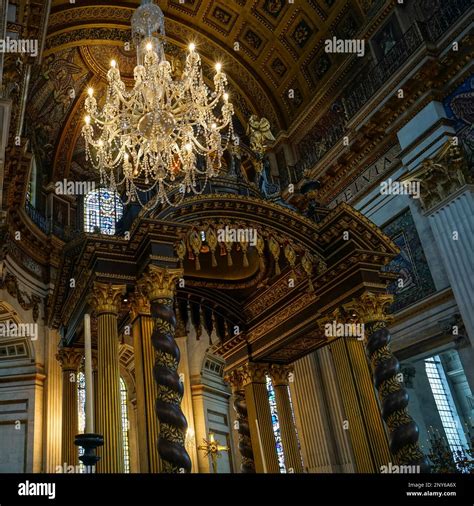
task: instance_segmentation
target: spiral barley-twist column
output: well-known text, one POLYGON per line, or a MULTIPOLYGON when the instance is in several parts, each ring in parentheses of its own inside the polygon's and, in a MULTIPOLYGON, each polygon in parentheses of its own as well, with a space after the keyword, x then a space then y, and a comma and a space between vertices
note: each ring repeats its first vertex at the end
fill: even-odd
POLYGON ((153 319, 153 330, 151 339, 155 354, 154 376, 157 386, 157 397, 155 405, 155 409, 159 424, 158 450, 162 463, 162 472, 169 473, 191 472, 191 461, 185 449, 185 439, 187 427, 187 422, 180 406, 184 391, 177 372, 180 358, 180 352, 174 337, 176 325, 176 319, 173 306, 174 294, 176 280, 182 277, 183 271, 179 269, 168 269, 151 265, 140 284, 150 300, 151 315, 153 319))
POLYGON ((382 416, 389 430, 390 446, 391 453, 398 464, 420 466, 420 472, 429 472, 429 463, 418 445, 419 431, 417 424, 409 414, 407 409, 409 398, 407 391, 403 385, 403 378, 400 373, 400 364, 392 352, 390 345, 391 338, 387 325, 391 318, 384 313, 394 298, 390 295, 367 292, 346 306, 356 313, 360 321, 365 323, 365 336, 367 353, 372 366, 374 384, 380 398, 382 410, 382 416))
POLYGON ((242 374, 237 369, 225 376, 225 381, 231 384, 234 398, 234 408, 236 412, 236 418, 238 423, 239 445, 238 445, 241 456, 241 473, 255 473, 255 467, 248 416, 248 412, 244 388, 242 382, 242 374))

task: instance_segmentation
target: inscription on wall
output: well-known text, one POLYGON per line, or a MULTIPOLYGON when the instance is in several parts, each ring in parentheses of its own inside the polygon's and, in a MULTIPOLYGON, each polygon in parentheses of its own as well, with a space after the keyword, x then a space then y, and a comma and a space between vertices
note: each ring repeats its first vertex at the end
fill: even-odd
POLYGON ((399 161, 400 145, 399 147, 398 143, 391 148, 378 160, 363 171, 361 175, 356 178, 347 188, 329 203, 328 207, 333 208, 341 202, 349 202, 370 188, 374 184, 382 180, 382 176, 387 175, 395 168, 399 161))

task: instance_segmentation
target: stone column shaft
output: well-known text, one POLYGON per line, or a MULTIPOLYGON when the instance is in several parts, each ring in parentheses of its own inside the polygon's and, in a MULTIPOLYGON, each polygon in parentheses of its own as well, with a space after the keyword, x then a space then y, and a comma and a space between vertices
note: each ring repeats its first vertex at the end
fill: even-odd
POLYGON ((46 332, 47 337, 46 348, 47 352, 46 363, 46 369, 45 400, 44 404, 46 412, 46 418, 45 445, 44 449, 45 457, 45 472, 50 473, 56 472, 56 467, 62 464, 61 460, 62 416, 62 375, 60 365, 56 359, 57 346, 60 339, 57 331, 49 330, 46 332))
POLYGON ((303 468, 301 454, 291 403, 288 379, 288 375, 292 369, 286 366, 272 365, 270 369, 272 381, 275 393, 278 416, 287 471, 291 470, 295 473, 303 473, 303 468))
POLYGON ((77 372, 83 355, 74 348, 61 348, 57 354, 57 358, 61 364, 62 368, 63 388, 62 411, 62 460, 61 465, 65 464, 75 466, 79 464, 78 455, 78 448, 74 444, 75 437, 78 433, 78 407, 77 384, 77 372))
POLYGON ((96 431, 104 437, 104 446, 98 448, 98 454, 101 458, 97 465, 97 471, 104 473, 123 473, 124 471, 120 384, 119 353, 119 340, 117 322, 117 316, 125 286, 117 286, 95 283, 90 301, 97 318, 98 333, 97 338, 97 385, 98 399, 97 406, 98 410, 96 431))
POLYGON ((248 419, 254 459, 256 472, 279 473, 279 467, 272 424, 271 414, 266 385, 266 366, 250 363, 242 368, 244 390, 248 413, 248 419))
POLYGON ((155 412, 154 406, 157 395, 157 390, 153 375, 154 357, 154 351, 151 341, 151 337, 153 329, 153 321, 149 313, 149 305, 141 294, 135 293, 132 304, 132 330, 134 342, 135 370, 135 375, 137 395, 137 415, 138 435, 140 462, 140 471, 144 473, 160 473, 160 459, 157 450, 157 443, 159 431, 158 421, 155 412))
POLYGON ((376 397, 368 362, 362 342, 352 338, 340 338, 330 344, 341 390, 345 413, 347 417, 347 429, 352 445, 357 472, 380 472, 380 467, 391 461, 391 457, 386 434, 376 397))
POLYGON ((233 400, 234 409, 236 413, 236 420, 238 424, 238 446, 241 457, 241 466, 240 468, 242 473, 255 473, 255 466, 249 422, 248 415, 248 409, 246 400, 244 387, 242 381, 242 373, 236 369, 225 376, 225 381, 231 384, 232 388, 233 400))

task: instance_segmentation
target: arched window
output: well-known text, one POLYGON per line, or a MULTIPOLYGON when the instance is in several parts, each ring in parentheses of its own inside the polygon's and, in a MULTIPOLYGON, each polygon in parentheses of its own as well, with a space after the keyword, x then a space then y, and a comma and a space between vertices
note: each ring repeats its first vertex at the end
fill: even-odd
POLYGON ((128 406, 128 401, 127 390, 126 385, 122 377, 120 380, 121 407, 122 422, 123 440, 124 464, 124 473, 130 473, 130 464, 129 441, 129 429, 128 406))
POLYGON ((109 235, 114 235, 116 230, 116 224, 123 214, 123 205, 119 195, 115 192, 109 190, 105 188, 99 188, 88 193, 85 198, 84 203, 84 226, 85 232, 92 233, 97 232, 109 235))

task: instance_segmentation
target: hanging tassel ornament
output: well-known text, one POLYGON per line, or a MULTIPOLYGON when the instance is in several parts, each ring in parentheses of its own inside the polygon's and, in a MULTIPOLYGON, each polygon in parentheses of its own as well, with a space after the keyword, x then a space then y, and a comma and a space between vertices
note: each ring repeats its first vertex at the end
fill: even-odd
POLYGON ((280 254, 280 245, 278 241, 272 236, 271 235, 268 241, 270 251, 275 261, 275 274, 278 275, 280 274, 279 260, 280 254))
POLYGON ((184 240, 181 239, 177 244, 175 248, 178 257, 180 262, 180 267, 182 270, 183 266, 183 262, 185 258, 187 249, 184 240))
POLYGON ((228 267, 232 267, 233 265, 232 255, 231 255, 233 243, 231 242, 225 242, 225 246, 227 251, 227 265, 228 267))
POLYGON ((212 260, 211 258, 212 267, 217 267, 217 264, 218 265, 216 260, 215 253, 218 243, 217 236, 215 231, 213 227, 208 227, 206 237, 207 235, 207 243, 210 249, 212 260))
POLYGON ((190 233, 189 240, 189 241, 195 256, 195 267, 198 272, 201 268, 199 258, 200 251, 202 246, 202 242, 201 235, 198 231, 194 230, 190 233))
POLYGON ((306 251, 301 260, 301 262, 302 266, 308 277, 309 288, 309 292, 314 292, 314 286, 312 282, 312 274, 314 262, 313 258, 308 251, 306 251))
POLYGON ((249 265, 248 256, 247 258, 248 247, 248 243, 244 241, 241 241, 240 244, 241 250, 242 248, 243 260, 243 267, 248 267, 249 265))
POLYGON ((288 243, 285 248, 284 251, 285 256, 292 269, 295 267, 296 261, 297 256, 295 250, 291 244, 292 243, 288 243))

